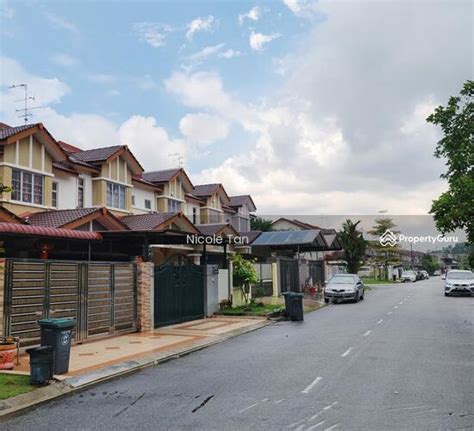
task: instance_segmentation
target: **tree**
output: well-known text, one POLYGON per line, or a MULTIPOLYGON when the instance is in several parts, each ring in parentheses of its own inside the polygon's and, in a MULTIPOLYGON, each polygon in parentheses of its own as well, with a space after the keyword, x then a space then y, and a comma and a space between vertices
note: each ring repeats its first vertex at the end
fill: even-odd
POLYGON ((360 220, 355 223, 348 219, 342 224, 342 230, 337 233, 337 237, 344 251, 344 258, 347 263, 347 266, 349 273, 357 274, 365 258, 367 242, 363 237, 363 232, 357 229, 360 222, 360 220))
POLYGON ((271 220, 267 220, 260 217, 256 217, 251 219, 251 230, 266 231, 271 231, 272 229, 272 222, 271 220))
POLYGON ((375 220, 375 224, 368 233, 376 238, 376 240, 368 242, 375 253, 375 260, 378 265, 383 265, 384 269, 384 277, 388 279, 388 265, 391 263, 397 264, 400 260, 400 248, 399 244, 391 245, 382 245, 379 239, 388 231, 392 232, 394 234, 400 233, 400 231, 395 229, 396 225, 391 218, 380 218, 375 220))
MULTIPOLYGON (((459 96, 450 97, 446 107, 440 106, 427 118, 428 122, 440 127, 444 135, 437 143, 434 156, 446 160, 447 171, 440 176, 448 182, 448 190, 440 195, 438 199, 433 201, 430 212, 434 217, 437 227, 443 234, 458 229, 462 229, 466 231, 469 243, 474 244, 474 81, 468 80, 463 86, 459 96)), ((474 261, 474 251, 470 259, 474 261)))
POLYGON ((434 271, 435 271, 441 268, 438 262, 432 256, 428 254, 424 254, 421 260, 421 264, 424 269, 431 275, 433 275, 434 271))
POLYGON ((250 284, 256 284, 259 280, 258 274, 252 262, 244 259, 242 255, 238 254, 234 254, 231 258, 233 270, 233 281, 234 285, 240 288, 242 292, 245 302, 248 303, 250 302, 249 294, 250 292, 250 284))

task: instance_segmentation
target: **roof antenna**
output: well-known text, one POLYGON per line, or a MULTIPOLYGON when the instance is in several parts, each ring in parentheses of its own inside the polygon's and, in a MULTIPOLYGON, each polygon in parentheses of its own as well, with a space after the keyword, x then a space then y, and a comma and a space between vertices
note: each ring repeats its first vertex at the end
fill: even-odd
POLYGON ((15 103, 20 102, 24 102, 24 108, 20 109, 14 109, 18 117, 24 119, 25 125, 27 124, 29 119, 33 114, 29 112, 34 109, 38 109, 45 108, 42 106, 32 107, 28 107, 28 101, 31 100, 35 101, 35 96, 28 96, 28 84, 23 83, 21 84, 15 84, 8 87, 11 89, 23 87, 24 89, 24 98, 16 100, 14 100, 15 103))
POLYGON ((182 169, 183 165, 184 157, 179 153, 169 153, 168 156, 169 157, 174 159, 180 169, 181 167, 182 169))

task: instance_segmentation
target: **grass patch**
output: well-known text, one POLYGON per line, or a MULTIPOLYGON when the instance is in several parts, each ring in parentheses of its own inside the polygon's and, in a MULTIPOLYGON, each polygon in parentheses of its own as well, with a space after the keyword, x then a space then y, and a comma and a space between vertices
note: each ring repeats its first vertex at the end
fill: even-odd
POLYGON ((30 391, 36 388, 30 384, 30 377, 24 375, 4 374, 0 374, 0 400, 4 400, 30 391))
POLYGON ((361 277, 362 282, 367 285, 384 284, 392 284, 397 283, 392 280, 378 279, 371 277, 361 277))
POLYGON ((234 307, 229 307, 221 309, 218 314, 229 315, 245 315, 264 316, 280 311, 284 309, 284 305, 278 304, 264 304, 259 302, 257 303, 252 303, 244 306, 234 307))

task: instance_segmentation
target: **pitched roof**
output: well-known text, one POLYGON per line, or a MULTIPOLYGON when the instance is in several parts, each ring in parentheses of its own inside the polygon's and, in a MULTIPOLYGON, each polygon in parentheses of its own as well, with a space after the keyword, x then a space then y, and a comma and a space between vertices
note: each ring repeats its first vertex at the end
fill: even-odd
POLYGON ((95 220, 101 224, 105 230, 128 230, 127 226, 118 218, 105 208, 86 208, 62 210, 56 210, 30 214, 24 219, 31 225, 59 228, 60 227, 66 227, 72 229, 77 228, 87 222, 95 220))
POLYGON ((238 195, 236 196, 232 196, 228 197, 230 198, 229 206, 234 207, 239 207, 245 205, 249 201, 250 201, 254 209, 250 211, 255 211, 256 209, 255 202, 254 204, 253 200, 250 195, 238 195))
POLYGON ((218 183, 213 184, 195 185, 192 195, 199 197, 205 197, 210 196, 216 192, 222 185, 218 183))
POLYGON ((11 223, 15 223, 25 224, 24 220, 6 208, 2 206, 0 208, 0 221, 11 223))
POLYGON ((4 128, 2 127, 0 130, 0 140, 2 140, 14 135, 17 133, 36 127, 37 125, 42 123, 36 123, 34 124, 30 124, 14 127, 10 127, 6 125, 4 125, 8 127, 4 128))
POLYGON ((72 173, 77 174, 77 172, 74 168, 73 166, 66 162, 53 162, 53 168, 59 169, 65 171, 72 173))
POLYGON ((240 237, 245 238, 247 238, 247 244, 251 244, 259 237, 262 232, 263 231, 250 231, 246 232, 240 232, 240 237))
POLYGON ((48 211, 30 214, 26 219, 29 224, 32 225, 49 227, 58 228, 65 225, 98 211, 98 208, 83 208, 79 209, 61 210, 48 211))
POLYGON ((58 143, 61 147, 65 151, 69 153, 73 153, 83 151, 81 148, 77 147, 63 141, 58 141, 58 143))
POLYGON ((124 146, 119 145, 117 146, 106 147, 75 152, 73 158, 84 162, 91 163, 105 162, 108 158, 112 156, 124 146))
POLYGON ((142 175, 143 179, 150 182, 157 183, 164 183, 169 181, 178 174, 181 169, 179 168, 174 168, 176 169, 172 169, 156 171, 144 172, 142 175))
POLYGON ((238 234, 231 224, 209 224, 207 225, 202 225, 198 227, 199 230, 203 235, 208 236, 217 235, 221 233, 224 229, 230 229, 236 237, 238 234))
POLYGON ((148 214, 142 214, 125 216, 121 218, 121 221, 132 230, 153 230, 178 214, 174 213, 150 213, 148 214))
POLYGON ((32 236, 38 236, 52 238, 72 239, 83 240, 89 240, 98 241, 102 239, 102 237, 98 232, 86 231, 80 231, 68 229, 61 229, 39 226, 33 226, 11 223, 2 223, 0 225, 0 236, 3 234, 10 234, 17 238, 19 235, 32 236))
POLYGON ((285 221, 298 227, 299 227, 304 230, 307 230, 322 229, 318 226, 314 225, 300 221, 301 220, 293 219, 292 220, 282 217, 272 222, 272 226, 273 225, 280 221, 285 221))

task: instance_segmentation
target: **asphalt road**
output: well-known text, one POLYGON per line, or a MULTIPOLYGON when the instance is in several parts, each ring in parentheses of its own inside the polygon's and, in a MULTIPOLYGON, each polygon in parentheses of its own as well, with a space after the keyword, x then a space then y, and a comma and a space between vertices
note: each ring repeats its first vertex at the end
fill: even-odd
POLYGON ((467 297, 444 297, 441 279, 435 278, 427 281, 374 288, 360 303, 332 305, 307 315, 303 323, 282 322, 122 379, 100 385, 81 393, 49 404, 0 424, 0 430, 126 430, 143 429, 166 430, 338 430, 453 430, 474 428, 474 299, 467 297))

